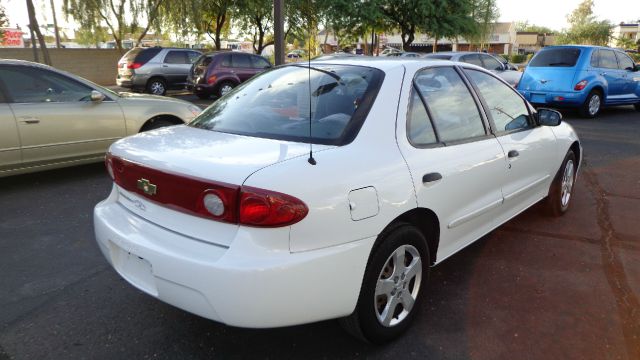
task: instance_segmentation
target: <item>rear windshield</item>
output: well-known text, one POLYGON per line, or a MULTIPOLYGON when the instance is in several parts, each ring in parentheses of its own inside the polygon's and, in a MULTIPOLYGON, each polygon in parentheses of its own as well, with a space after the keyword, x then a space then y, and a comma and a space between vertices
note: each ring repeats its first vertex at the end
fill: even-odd
POLYGON ((216 131, 272 139, 332 145, 343 145, 352 141, 356 136, 374 101, 382 82, 384 75, 382 71, 368 67, 344 65, 312 64, 311 68, 300 65, 290 65, 265 72, 240 86, 218 100, 197 117, 189 126, 216 131))
POLYGON ((531 61, 529 65, 531 67, 571 67, 575 66, 581 52, 581 50, 577 48, 555 48, 540 51, 531 61))
POLYGON ((430 59, 437 59, 446 60, 450 60, 452 56, 450 55, 426 55, 425 58, 430 59))
POLYGON ((133 48, 126 53, 122 58, 123 61, 129 62, 146 63, 159 53, 162 50, 159 48, 133 48))
POLYGON ((209 55, 202 55, 196 60, 195 65, 197 67, 207 67, 213 60, 213 56, 209 55))

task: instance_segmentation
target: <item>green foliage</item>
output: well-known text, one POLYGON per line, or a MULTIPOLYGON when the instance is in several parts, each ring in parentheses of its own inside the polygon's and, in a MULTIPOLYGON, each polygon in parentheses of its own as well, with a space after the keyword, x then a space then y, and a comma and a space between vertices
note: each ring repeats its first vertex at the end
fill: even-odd
POLYGON ((636 50, 638 47, 638 45, 634 39, 622 37, 623 38, 620 38, 616 39, 616 45, 621 48, 632 50, 630 49, 636 50))
POLYGON ((499 10, 497 6, 496 0, 471 0, 472 6, 472 11, 471 15, 476 24, 476 31, 473 33, 466 36, 471 42, 479 44, 480 48, 482 48, 486 45, 493 30, 493 25, 499 17, 499 10))
POLYGON ((509 61, 512 63, 517 64, 524 63, 526 60, 527 62, 527 56, 523 54, 515 54, 511 55, 509 61))
POLYGON ((523 22, 516 22, 515 26, 517 32, 534 32, 540 34, 551 34, 556 33, 558 32, 550 28, 544 26, 540 26, 533 24, 529 24, 528 20, 523 22))
POLYGON ((531 53, 527 55, 526 58, 526 63, 529 63, 534 55, 535 54, 531 53))
POLYGON ((598 21, 593 14, 593 0, 584 0, 572 13, 567 16, 567 20, 570 26, 568 30, 562 32, 557 40, 557 44, 582 44, 606 46, 611 38, 613 26, 608 20, 598 21))
MULTIPOLYGON (((9 21, 7 16, 5 8, 1 5, 0 6, 0 28, 9 26, 9 21)), ((1 28, 0 31, 0 42, 3 41, 4 37, 4 32, 1 28)))

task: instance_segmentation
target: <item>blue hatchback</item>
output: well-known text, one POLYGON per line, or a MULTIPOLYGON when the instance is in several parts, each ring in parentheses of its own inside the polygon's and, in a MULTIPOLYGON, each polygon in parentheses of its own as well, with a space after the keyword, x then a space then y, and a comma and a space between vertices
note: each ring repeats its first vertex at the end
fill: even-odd
POLYGON ((640 112, 640 69, 626 53, 609 48, 593 46, 551 46, 543 49, 534 56, 525 70, 517 89, 527 100, 535 105, 578 108, 582 116, 594 118, 603 106, 622 105, 633 105, 640 112))

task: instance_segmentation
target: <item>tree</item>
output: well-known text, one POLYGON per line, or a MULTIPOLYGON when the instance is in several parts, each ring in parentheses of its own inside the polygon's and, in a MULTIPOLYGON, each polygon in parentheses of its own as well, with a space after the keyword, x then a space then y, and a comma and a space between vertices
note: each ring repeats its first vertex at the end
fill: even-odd
POLYGON ((6 27, 9 25, 9 21, 7 16, 6 15, 6 11, 4 7, 0 4, 0 42, 4 41, 4 32, 1 28, 6 27))
POLYGON ((108 39, 109 35, 109 30, 103 27, 98 27, 92 30, 80 29, 75 31, 75 41, 79 44, 87 46, 93 46, 99 49, 100 43, 104 42, 108 39))
MULTIPOLYGON (((44 37, 41 32, 36 18, 34 6, 32 0, 26 0, 27 7, 29 20, 29 24, 30 28, 35 34, 38 40, 45 64, 51 65, 51 61, 44 37)), ((34 48, 34 55, 35 53, 35 44, 31 44, 34 48)))
POLYGON ((496 0, 472 0, 471 8, 472 6, 471 16, 474 20, 476 24, 476 31, 473 33, 466 36, 471 42, 478 44, 481 49, 485 47, 489 40, 489 36, 491 35, 495 21, 499 18, 499 11, 497 7, 496 0))
POLYGON ((613 26, 608 20, 598 21, 593 14, 593 0, 584 0, 571 14, 567 15, 567 20, 570 26, 568 30, 563 31, 558 38, 558 44, 570 44, 568 43, 582 44, 599 45, 606 46, 611 39, 613 26))
POLYGON ((109 29, 118 49, 123 52, 122 41, 128 32, 135 32, 138 28, 140 17, 145 17, 147 21, 146 25, 141 32, 137 40, 138 45, 147 33, 150 27, 156 22, 159 11, 159 7, 165 0, 64 0, 64 4, 63 9, 66 16, 70 16, 79 23, 83 30, 92 31, 105 24, 109 29))
POLYGON ((434 40, 433 52, 437 52, 437 43, 439 38, 454 38, 461 35, 473 34, 477 28, 473 18, 470 16, 472 3, 467 0, 434 0, 430 3, 434 6, 430 10, 429 16, 425 18, 420 30, 431 36, 434 40))
POLYGON ((398 0, 380 0, 378 4, 378 8, 380 12, 388 21, 390 26, 399 30, 401 37, 403 49, 408 52, 411 45, 415 39, 415 34, 421 26, 426 18, 430 17, 434 5, 430 2, 418 0, 396 1, 398 0))
POLYGON ((550 28, 544 26, 540 26, 533 24, 529 24, 528 20, 523 22, 516 22, 515 27, 517 32, 534 32, 540 34, 551 34, 556 33, 558 32, 550 28))
POLYGON ((626 49, 634 49, 634 51, 637 47, 636 41, 631 38, 621 37, 616 39, 616 45, 621 48, 626 49))
POLYGON ((251 37, 253 44, 253 49, 256 54, 261 54, 265 47, 274 43, 272 34, 273 28, 273 14, 272 10, 273 0, 238 0, 235 15, 239 23, 239 27, 243 33, 247 34, 251 37), (269 35, 270 39, 266 39, 269 35))

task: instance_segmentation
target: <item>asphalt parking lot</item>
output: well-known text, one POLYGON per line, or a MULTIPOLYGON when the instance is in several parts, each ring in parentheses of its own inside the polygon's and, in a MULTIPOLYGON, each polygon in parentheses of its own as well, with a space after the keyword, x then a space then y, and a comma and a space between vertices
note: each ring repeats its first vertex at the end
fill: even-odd
POLYGON ((578 119, 574 113, 565 112, 565 119, 575 127, 583 142, 585 156, 572 207, 563 218, 546 218, 535 206, 433 269, 428 298, 415 325, 403 338, 384 346, 368 346, 348 336, 334 321, 270 330, 252 330, 227 327, 199 317, 160 302, 131 287, 107 265, 93 239, 92 207, 109 193, 111 183, 102 164, 91 165, 0 179, 0 359, 91 359, 294 358, 329 358, 512 359, 640 359, 640 148, 640 114, 630 107, 605 110, 597 120, 578 119))

